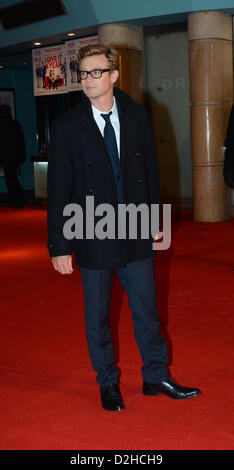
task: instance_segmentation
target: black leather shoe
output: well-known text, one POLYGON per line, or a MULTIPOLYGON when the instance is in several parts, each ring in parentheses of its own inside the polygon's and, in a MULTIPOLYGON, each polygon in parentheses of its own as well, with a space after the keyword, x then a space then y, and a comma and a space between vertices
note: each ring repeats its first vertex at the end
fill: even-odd
POLYGON ((173 379, 169 378, 159 383, 153 384, 154 383, 143 382, 143 394, 147 395, 151 395, 164 394, 171 398, 179 400, 180 399, 186 399, 194 397, 201 394, 200 390, 195 388, 191 388, 180 386, 173 379))
POLYGON ((121 393, 118 384, 111 384, 109 385, 100 387, 100 392, 101 396, 102 406, 105 410, 112 411, 119 411, 125 408, 125 406, 121 396, 121 393))

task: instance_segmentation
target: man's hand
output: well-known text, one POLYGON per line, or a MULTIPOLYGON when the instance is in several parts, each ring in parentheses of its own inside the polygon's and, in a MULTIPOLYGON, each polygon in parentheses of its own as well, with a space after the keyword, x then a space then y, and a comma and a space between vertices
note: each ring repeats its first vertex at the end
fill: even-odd
POLYGON ((155 242, 161 238, 161 237, 160 233, 157 233, 153 239, 155 242))
POLYGON ((64 255, 62 256, 52 257, 52 263, 54 267, 55 270, 62 274, 70 274, 73 272, 72 263, 72 256, 70 255, 64 255))

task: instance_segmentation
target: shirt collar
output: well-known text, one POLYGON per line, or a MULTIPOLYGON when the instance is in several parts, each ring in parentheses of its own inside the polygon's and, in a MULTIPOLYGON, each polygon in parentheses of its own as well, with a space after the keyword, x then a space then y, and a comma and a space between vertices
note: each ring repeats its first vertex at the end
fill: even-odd
POLYGON ((97 117, 101 115, 102 114, 107 114, 111 111, 112 111, 112 115, 115 116, 117 115, 117 108, 115 96, 113 96, 113 98, 114 102, 112 107, 109 111, 105 112, 98 110, 95 106, 91 105, 92 107, 93 115, 97 117))

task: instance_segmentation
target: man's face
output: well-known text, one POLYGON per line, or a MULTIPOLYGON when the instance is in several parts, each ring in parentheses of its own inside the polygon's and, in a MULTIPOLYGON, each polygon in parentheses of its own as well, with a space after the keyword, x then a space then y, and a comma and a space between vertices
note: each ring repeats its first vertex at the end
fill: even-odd
MULTIPOLYGON (((117 81, 118 77, 118 70, 114 70, 109 72, 104 72, 100 78, 96 79, 89 74, 86 79, 81 80, 82 87, 85 94, 90 100, 91 102, 103 97, 113 91, 113 84, 117 81)), ((96 69, 106 69, 110 68, 108 61, 104 54, 100 54, 87 57, 82 60, 80 64, 80 70, 90 71, 96 69)))

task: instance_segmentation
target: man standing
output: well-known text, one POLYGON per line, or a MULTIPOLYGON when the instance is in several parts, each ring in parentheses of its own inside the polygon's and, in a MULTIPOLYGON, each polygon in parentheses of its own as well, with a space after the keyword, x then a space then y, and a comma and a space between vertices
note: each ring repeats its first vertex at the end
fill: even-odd
POLYGON ((51 151, 48 168, 48 246, 54 269, 62 274, 69 274, 73 272, 71 255, 74 250, 76 262, 81 268, 82 279, 85 296, 85 322, 88 347, 92 365, 97 374, 97 381, 100 387, 101 401, 104 409, 113 411, 125 408, 118 384, 118 371, 116 367, 109 325, 109 313, 113 275, 116 271, 127 294, 133 314, 134 334, 143 361, 142 374, 144 395, 165 394, 172 398, 179 399, 194 397, 201 393, 198 389, 182 387, 169 377, 167 369, 168 358, 166 344, 159 330, 159 318, 157 313, 152 238, 144 239, 138 236, 134 239, 117 237, 99 239, 96 234, 69 240, 64 236, 63 227, 66 219, 63 215, 64 207, 70 203, 80 204, 86 216, 86 197, 92 195, 94 199, 94 207, 104 203, 112 205, 117 213, 118 204, 159 204, 159 177, 153 135, 147 114, 143 107, 135 102, 126 94, 113 86, 118 79, 119 57, 115 49, 100 45, 88 45, 79 50, 78 64, 79 74, 84 94, 83 102, 67 112, 54 122, 52 132, 51 151))
POLYGON ((230 114, 229 119, 226 136, 225 145, 224 166, 223 170, 224 180, 228 187, 234 190, 234 105, 232 105, 231 113, 230 114))
POLYGON ((3 166, 8 193, 7 195, 8 201, 8 205, 13 206, 16 208, 21 208, 24 204, 24 191, 18 179, 18 171, 19 165, 25 161, 25 143, 23 131, 21 126, 17 121, 12 118, 10 105, 4 104, 0 105, 0 144, 1 148, 0 153, 0 165, 3 166))

